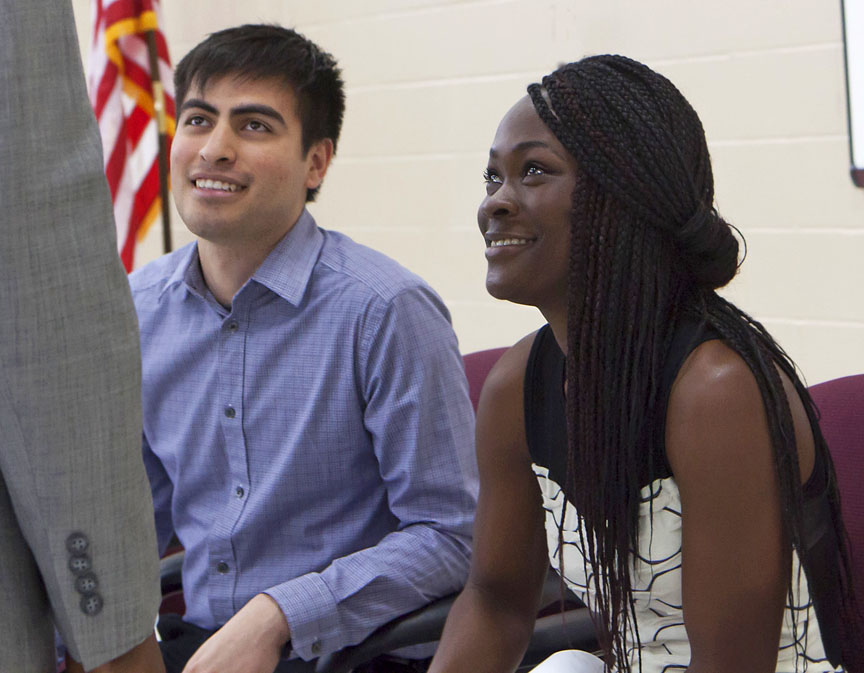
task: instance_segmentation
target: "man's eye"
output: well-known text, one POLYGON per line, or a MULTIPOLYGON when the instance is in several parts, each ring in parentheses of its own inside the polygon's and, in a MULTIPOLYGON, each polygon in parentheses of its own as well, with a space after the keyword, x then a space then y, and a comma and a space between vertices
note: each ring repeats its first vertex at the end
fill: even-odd
POLYGON ((525 175, 530 176, 536 176, 543 175, 547 172, 543 168, 532 164, 527 167, 525 171, 525 175))
POLYGON ((488 168, 484 170, 483 175, 484 181, 487 183, 501 183, 502 181, 499 175, 490 169, 488 168))
POLYGON ((205 124, 206 120, 202 116, 198 115, 191 115, 186 119, 186 124, 190 126, 200 126, 205 124))
POLYGON ((245 126, 250 130, 255 131, 267 131, 270 129, 266 125, 259 121, 255 120, 250 120, 245 126))

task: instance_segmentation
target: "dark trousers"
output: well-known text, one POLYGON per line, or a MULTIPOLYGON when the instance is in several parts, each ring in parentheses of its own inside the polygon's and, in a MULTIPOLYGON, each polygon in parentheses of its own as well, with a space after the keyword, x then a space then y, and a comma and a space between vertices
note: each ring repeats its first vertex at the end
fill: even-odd
MULTIPOLYGON (((197 650, 215 631, 204 629, 184 621, 177 615, 170 614, 160 616, 158 627, 161 638, 160 647, 167 673, 182 673, 182 669, 197 650)), ((429 661, 413 661, 399 660, 383 655, 354 669, 355 673, 418 673, 427 669, 429 661)), ((280 661, 273 673, 314 673, 315 662, 308 662, 298 659, 280 661)))

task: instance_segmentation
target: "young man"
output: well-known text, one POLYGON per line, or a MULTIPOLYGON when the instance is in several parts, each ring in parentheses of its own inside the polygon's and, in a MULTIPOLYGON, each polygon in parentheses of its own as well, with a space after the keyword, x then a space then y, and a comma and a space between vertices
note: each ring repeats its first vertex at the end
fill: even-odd
POLYGON ((333 58, 297 33, 275 26, 244 26, 213 34, 189 53, 176 68, 178 127, 172 150, 172 184, 178 211, 198 241, 133 274, 131 281, 142 333, 145 461, 151 481, 161 548, 174 531, 187 550, 183 573, 186 621, 173 623, 163 649, 168 670, 271 673, 287 652, 307 660, 357 642, 387 621, 461 587, 466 577, 477 484, 473 444, 473 418, 462 366, 446 308, 428 285, 389 259, 338 234, 319 229, 304 206, 318 191, 335 150, 345 104, 341 78, 333 58))

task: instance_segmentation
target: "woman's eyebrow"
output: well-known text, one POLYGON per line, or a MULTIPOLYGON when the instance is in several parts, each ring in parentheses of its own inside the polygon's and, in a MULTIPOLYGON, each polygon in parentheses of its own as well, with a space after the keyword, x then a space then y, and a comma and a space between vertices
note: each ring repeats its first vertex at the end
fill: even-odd
MULTIPOLYGON (((519 152, 538 147, 546 148, 551 150, 552 148, 549 144, 543 141, 535 140, 530 140, 518 143, 512 148, 512 152, 519 152)), ((498 156, 499 152, 494 146, 489 151, 490 157, 494 157, 498 156)))

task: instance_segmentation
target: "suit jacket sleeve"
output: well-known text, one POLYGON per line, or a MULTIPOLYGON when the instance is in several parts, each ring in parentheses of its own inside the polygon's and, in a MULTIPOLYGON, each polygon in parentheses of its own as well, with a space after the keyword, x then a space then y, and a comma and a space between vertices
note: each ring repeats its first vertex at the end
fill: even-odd
POLYGON ((6 387, 1 466, 18 521, 41 572, 57 626, 71 654, 88 670, 130 649, 151 634, 158 604, 158 566, 151 497, 141 458, 140 361, 136 321, 127 281, 117 256, 110 197, 103 171, 100 137, 86 95, 70 0, 4 0, 0 7, 0 205, 0 314, 0 388, 6 387))

